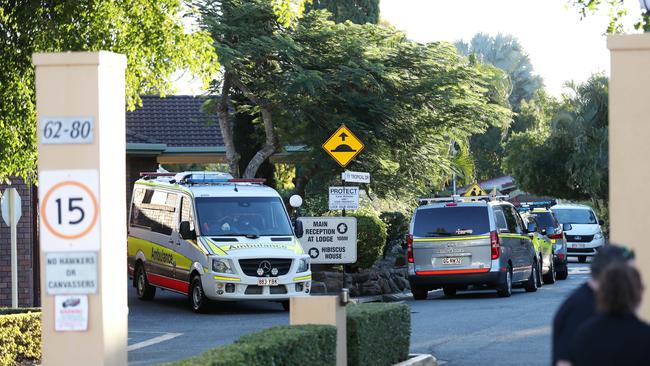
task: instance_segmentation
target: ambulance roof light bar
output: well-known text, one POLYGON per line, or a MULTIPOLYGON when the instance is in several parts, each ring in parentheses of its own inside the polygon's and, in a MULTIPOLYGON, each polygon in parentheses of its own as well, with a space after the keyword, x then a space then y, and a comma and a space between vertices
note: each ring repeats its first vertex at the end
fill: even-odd
POLYGON ((461 202, 484 201, 501 201, 505 200, 510 197, 506 195, 500 195, 494 196, 490 195, 486 196, 469 196, 451 195, 453 196, 444 197, 422 198, 418 199, 418 202, 423 205, 434 203, 454 203, 461 202))

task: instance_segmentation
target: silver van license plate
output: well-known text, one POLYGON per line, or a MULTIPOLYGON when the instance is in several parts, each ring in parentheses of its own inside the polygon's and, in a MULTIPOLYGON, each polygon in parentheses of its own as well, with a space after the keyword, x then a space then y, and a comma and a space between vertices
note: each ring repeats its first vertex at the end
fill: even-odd
POLYGON ((258 286, 278 286, 278 279, 276 278, 258 278, 258 286))
POLYGON ((458 257, 448 257, 446 258, 442 258, 442 264, 445 265, 457 265, 461 264, 462 260, 462 258, 458 257))

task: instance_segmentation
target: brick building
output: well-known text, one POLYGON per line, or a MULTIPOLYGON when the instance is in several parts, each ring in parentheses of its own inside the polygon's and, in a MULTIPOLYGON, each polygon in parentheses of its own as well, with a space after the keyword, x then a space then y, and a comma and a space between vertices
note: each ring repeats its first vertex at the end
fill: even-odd
MULTIPOLYGON (((22 215, 18 223, 17 230, 18 276, 18 298, 19 306, 37 306, 40 299, 39 292, 38 264, 39 256, 33 254, 38 252, 37 242, 37 223, 34 213, 37 191, 35 186, 26 184, 22 179, 12 179, 12 187, 16 188, 22 200, 22 215)), ((0 219, 0 307, 11 305, 11 261, 10 228, 0 219)), ((10 186, 0 184, 0 193, 10 186)))

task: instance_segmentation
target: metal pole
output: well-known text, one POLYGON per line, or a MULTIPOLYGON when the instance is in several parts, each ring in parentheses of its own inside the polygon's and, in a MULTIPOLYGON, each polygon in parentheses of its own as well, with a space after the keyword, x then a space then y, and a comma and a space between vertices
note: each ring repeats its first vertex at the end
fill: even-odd
POLYGON ((11 268, 12 290, 12 307, 17 309, 18 305, 18 294, 17 271, 17 223, 15 217, 16 207, 14 207, 15 195, 16 191, 12 189, 9 190, 9 215, 10 219, 11 241, 11 268))
MULTIPOLYGON (((346 286, 346 264, 343 264, 343 271, 342 288, 342 292, 345 292, 346 286)), ((342 186, 344 187, 346 186, 345 182, 346 183, 345 179, 343 179, 344 175, 343 174, 341 175, 342 181, 342 186)), ((344 217, 346 216, 346 212, 345 207, 342 211, 342 217, 344 217)))
POLYGON ((453 177, 453 195, 456 195, 457 194, 456 181, 456 175, 454 172, 453 177))

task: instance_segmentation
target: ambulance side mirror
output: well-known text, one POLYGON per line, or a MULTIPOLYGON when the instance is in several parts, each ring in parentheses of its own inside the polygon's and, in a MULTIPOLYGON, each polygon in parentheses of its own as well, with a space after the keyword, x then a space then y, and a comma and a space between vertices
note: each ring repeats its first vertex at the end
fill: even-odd
POLYGON ((182 221, 180 224, 179 233, 182 238, 182 239, 189 240, 195 240, 196 238, 196 234, 195 230, 191 230, 190 227, 190 222, 188 221, 182 221))
POLYGON ((302 221, 298 220, 295 220, 294 226, 295 232, 295 234, 297 238, 301 238, 304 234, 304 230, 302 221))

